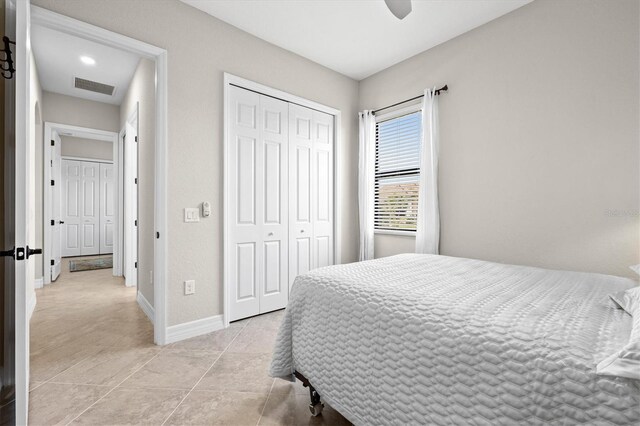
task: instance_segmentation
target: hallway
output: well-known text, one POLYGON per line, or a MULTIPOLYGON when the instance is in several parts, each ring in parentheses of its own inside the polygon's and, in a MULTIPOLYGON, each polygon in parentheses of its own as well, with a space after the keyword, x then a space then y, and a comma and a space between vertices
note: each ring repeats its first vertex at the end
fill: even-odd
POLYGON ((284 311, 279 311, 234 323, 227 329, 161 347, 153 345, 153 326, 137 304, 135 288, 125 288, 122 279, 113 277, 111 269, 68 273, 68 259, 63 259, 63 271, 57 282, 37 291, 37 306, 31 321, 31 384, 29 422, 33 425, 74 424, 154 424, 217 424, 240 425, 275 424, 349 424, 341 415, 326 405, 321 417, 310 417, 308 409, 308 391, 298 382, 294 384, 268 377, 267 372, 275 337, 284 311))

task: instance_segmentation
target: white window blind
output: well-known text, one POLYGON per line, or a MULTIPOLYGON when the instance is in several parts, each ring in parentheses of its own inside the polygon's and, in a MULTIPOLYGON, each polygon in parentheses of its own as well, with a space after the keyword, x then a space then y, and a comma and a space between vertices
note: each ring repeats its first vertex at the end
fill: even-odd
POLYGON ((420 167, 420 152, 422 125, 421 120, 421 111, 409 114, 377 123, 376 128, 375 194, 375 230, 416 231, 418 204, 418 194, 420 167))

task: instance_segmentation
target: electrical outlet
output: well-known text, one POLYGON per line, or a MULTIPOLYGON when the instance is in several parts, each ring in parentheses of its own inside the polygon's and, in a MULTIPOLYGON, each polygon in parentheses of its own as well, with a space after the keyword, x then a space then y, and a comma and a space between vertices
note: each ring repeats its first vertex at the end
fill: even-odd
POLYGON ((184 291, 185 295, 190 295, 195 294, 195 280, 186 280, 188 281, 184 281, 184 291))

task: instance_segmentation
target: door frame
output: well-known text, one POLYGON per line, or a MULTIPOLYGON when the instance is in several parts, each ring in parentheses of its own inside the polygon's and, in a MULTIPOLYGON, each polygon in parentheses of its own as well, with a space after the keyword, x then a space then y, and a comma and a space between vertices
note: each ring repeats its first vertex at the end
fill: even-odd
MULTIPOLYGON (((113 145, 113 163, 116 170, 120 167, 117 161, 117 142, 118 134, 114 132, 100 130, 51 122, 45 122, 44 127, 43 150, 43 248, 43 282, 45 286, 51 284, 51 276, 50 265, 52 258, 52 253, 51 228, 50 221, 54 219, 50 214, 52 202, 50 189, 51 171, 51 167, 46 167, 51 161, 50 141, 52 140, 52 133, 57 131, 60 136, 63 131, 65 136, 69 136, 101 141, 111 142, 113 145)), ((116 217, 114 234, 116 235, 120 225, 116 217)), ((65 159, 77 160, 79 158, 67 157, 61 155, 60 160, 65 159)), ((104 160, 87 159, 87 161, 101 162, 107 162, 104 160)), ((115 263, 114 264, 113 275, 118 276, 115 263)), ((116 255, 114 246, 114 260, 116 255)))
MULTIPOLYGON (((124 50, 154 61, 156 71, 155 158, 154 219, 156 235, 154 251, 154 342, 158 345, 163 345, 167 343, 167 307, 166 292, 168 273, 168 215, 167 211, 168 201, 167 193, 168 187, 167 181, 168 161, 168 130, 167 126, 168 112, 168 55, 165 49, 59 14, 37 6, 31 6, 31 23, 39 25, 119 49, 124 50)), ((20 0, 18 4, 24 3, 20 0)))
POLYGON ((235 86, 315 110, 334 116, 334 174, 333 178, 334 202, 333 220, 334 244, 334 264, 341 264, 341 216, 340 218, 342 191, 339 185, 341 174, 341 156, 338 148, 342 147, 341 140, 341 111, 335 108, 324 105, 256 82, 225 72, 223 82, 223 90, 224 94, 223 101, 224 120, 223 129, 223 252, 223 320, 225 328, 229 326, 229 312, 231 300, 231 285, 228 271, 230 267, 228 226, 229 216, 228 208, 229 204, 229 184, 227 176, 231 171, 227 160, 230 150, 229 131, 228 121, 231 117, 227 106, 230 98, 230 87, 235 86))
MULTIPOLYGON (((114 265, 118 264, 119 277, 125 275, 125 265, 131 262, 137 262, 139 243, 139 235, 136 228, 135 242, 136 246, 136 259, 127 259, 125 264, 125 258, 128 254, 125 250, 125 231, 124 226, 127 213, 125 209, 125 187, 126 183, 124 180, 126 164, 125 159, 125 151, 124 140, 126 133, 126 129, 127 123, 136 130, 136 138, 139 134, 139 102, 136 102, 134 107, 128 115, 124 126, 118 134, 118 160, 123 166, 117 170, 118 200, 116 206, 119 223, 124 225, 118 228, 117 241, 118 251, 116 260, 116 253, 114 247, 114 265)), ((135 278, 130 277, 126 277, 125 284, 128 287, 137 287, 138 281, 138 271, 136 270, 135 278)), ((139 147, 136 142, 136 176, 139 176, 139 147)), ((135 198, 136 212, 136 219, 138 219, 139 207, 139 195, 135 198)))

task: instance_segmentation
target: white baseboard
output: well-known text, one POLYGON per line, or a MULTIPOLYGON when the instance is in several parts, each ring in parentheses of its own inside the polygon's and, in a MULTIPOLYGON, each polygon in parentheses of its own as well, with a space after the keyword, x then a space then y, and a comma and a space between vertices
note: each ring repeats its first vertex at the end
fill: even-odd
POLYGON ((154 308, 139 290, 137 293, 137 301, 140 307, 150 320, 153 325, 154 322, 155 312, 154 308))
POLYGON ((27 310, 28 308, 28 317, 30 320, 32 316, 36 306, 36 296, 35 292, 36 291, 32 292, 29 298, 28 303, 27 310))
POLYGON ((44 279, 45 278, 41 277, 34 280, 34 287, 35 289, 39 289, 43 288, 44 284, 44 279))
POLYGON ((224 328, 223 315, 218 315, 168 327, 166 334, 166 344, 171 343, 198 336, 220 330, 224 328))

